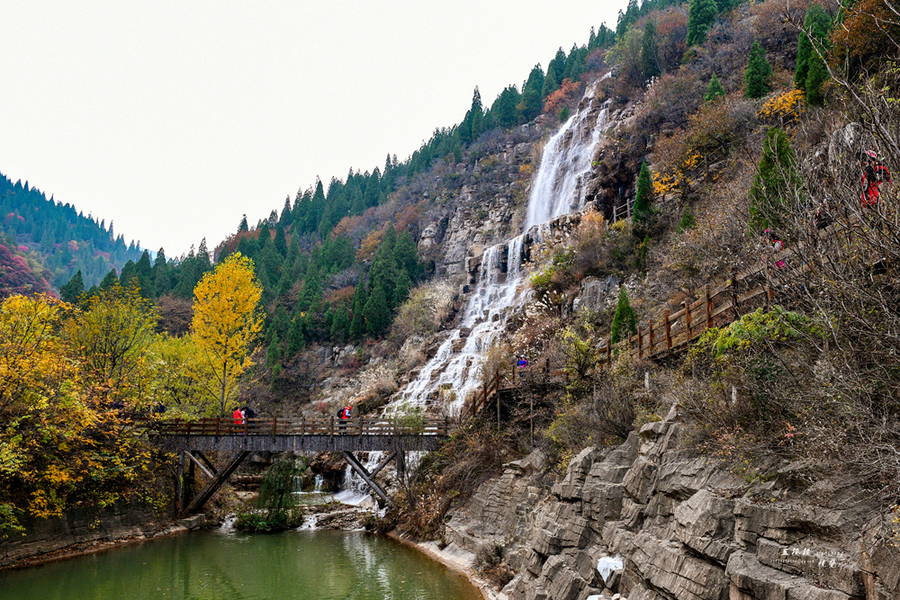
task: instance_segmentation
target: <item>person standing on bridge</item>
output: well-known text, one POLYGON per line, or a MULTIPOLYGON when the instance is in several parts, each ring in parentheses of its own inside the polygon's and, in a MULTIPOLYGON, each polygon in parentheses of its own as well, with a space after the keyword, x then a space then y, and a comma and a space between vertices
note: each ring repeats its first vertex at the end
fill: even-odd
POLYGON ((244 422, 244 416, 243 412, 239 407, 235 407, 233 411, 233 419, 235 425, 242 425, 244 422))
POLYGON ((346 427, 347 423, 351 418, 352 414, 352 406, 348 405, 341 409, 338 414, 340 421, 339 425, 341 430, 342 430, 346 427))

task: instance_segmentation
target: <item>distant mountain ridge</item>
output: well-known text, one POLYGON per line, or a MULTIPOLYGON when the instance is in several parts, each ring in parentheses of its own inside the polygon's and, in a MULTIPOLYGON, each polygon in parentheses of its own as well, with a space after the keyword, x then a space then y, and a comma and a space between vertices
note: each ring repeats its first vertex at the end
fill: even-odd
POLYGON ((143 251, 133 242, 127 245, 123 235, 114 236, 112 221, 107 229, 104 220, 99 222, 91 216, 85 216, 73 206, 50 199, 41 191, 20 180, 15 183, 0 172, 0 298, 16 293, 50 292, 57 290, 80 269, 85 286, 97 285, 113 267, 118 271, 130 260, 137 262, 143 251))

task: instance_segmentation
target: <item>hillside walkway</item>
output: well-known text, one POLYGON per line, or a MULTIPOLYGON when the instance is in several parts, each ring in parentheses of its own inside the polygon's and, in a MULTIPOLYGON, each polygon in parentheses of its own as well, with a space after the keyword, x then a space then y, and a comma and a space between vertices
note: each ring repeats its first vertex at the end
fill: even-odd
MULTIPOLYGON (((760 308, 767 308, 774 302, 777 292, 783 293, 791 287, 782 284, 784 265, 794 263, 789 272, 792 279, 808 273, 809 267, 802 259, 803 243, 793 247, 771 254, 744 271, 734 273, 728 281, 706 285, 699 299, 682 301, 680 310, 672 312, 670 303, 663 304, 655 313, 661 316, 639 326, 635 334, 614 344, 607 337, 598 343, 603 367, 610 368, 616 352, 627 351, 633 360, 662 360, 687 350, 691 344, 711 328, 725 326, 760 308)), ((499 398, 502 393, 511 393, 522 385, 522 378, 517 375, 517 369, 513 367, 505 370, 499 370, 486 380, 471 402, 466 403, 461 418, 468 418, 496 404, 499 418, 499 398)), ((526 367, 541 369, 543 379, 547 382, 564 374, 563 365, 554 366, 547 363, 538 367, 526 367)), ((817 232, 820 237, 836 235, 836 224, 817 232)))

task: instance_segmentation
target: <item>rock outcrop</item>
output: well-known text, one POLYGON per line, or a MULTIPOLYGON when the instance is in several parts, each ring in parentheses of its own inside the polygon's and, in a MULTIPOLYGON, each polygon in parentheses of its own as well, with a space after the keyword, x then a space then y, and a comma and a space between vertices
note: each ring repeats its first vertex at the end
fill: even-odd
POLYGON ((503 476, 482 487, 467 505, 455 511, 448 523, 447 541, 474 554, 483 543, 504 544, 508 564, 518 572, 499 594, 499 598, 534 600, 580 600, 621 594, 631 600, 884 600, 900 598, 900 559, 892 517, 851 478, 816 476, 815 466, 803 463, 773 467, 769 477, 740 477, 720 462, 684 445, 685 426, 672 420, 648 424, 615 449, 587 448, 571 461, 564 479, 549 486, 541 454, 506 465, 503 476))
MULTIPOLYGON (((134 500, 93 511, 77 510, 68 511, 63 517, 42 519, 22 518, 23 532, 13 532, 0 541, 0 566, 11 565, 21 560, 75 546, 114 541, 132 537, 150 537, 164 530, 152 506, 134 500)), ((198 522, 190 521, 182 523, 183 528, 191 529, 202 524, 202 520, 198 522)))

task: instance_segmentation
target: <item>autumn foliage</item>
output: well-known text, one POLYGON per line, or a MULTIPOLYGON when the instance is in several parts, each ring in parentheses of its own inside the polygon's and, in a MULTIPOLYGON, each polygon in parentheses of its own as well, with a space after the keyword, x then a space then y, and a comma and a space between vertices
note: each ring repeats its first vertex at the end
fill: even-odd
MULTIPOLYGON (((78 506, 106 506, 135 495, 149 501, 154 497, 151 452, 130 425, 130 418, 138 404, 137 388, 125 384, 124 376, 139 381, 146 378, 134 371, 108 369, 116 344, 110 337, 111 330, 95 329, 104 310, 95 305, 82 312, 47 296, 14 296, 0 304, 0 532, 17 529, 24 514, 36 517, 60 516, 65 510, 78 506), (108 353, 103 357, 89 357, 78 343, 82 333, 96 338, 96 350, 108 353)), ((149 366, 144 360, 147 347, 131 346, 126 361, 143 370, 149 366)), ((121 290, 111 290, 122 302, 121 290)))
POLYGON ((545 113, 556 115, 563 107, 568 105, 580 96, 583 86, 582 82, 574 82, 569 79, 565 79, 557 90, 548 95, 544 102, 543 108, 545 113))

